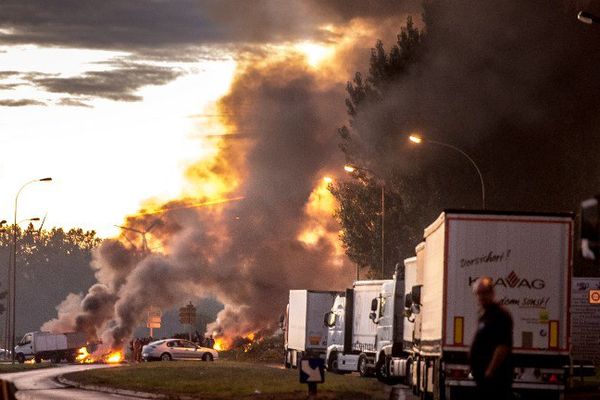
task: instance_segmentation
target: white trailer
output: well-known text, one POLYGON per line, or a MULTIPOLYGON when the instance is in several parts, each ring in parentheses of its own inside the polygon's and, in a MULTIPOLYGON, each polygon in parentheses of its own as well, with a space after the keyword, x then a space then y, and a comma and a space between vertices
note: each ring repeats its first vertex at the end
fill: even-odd
POLYGON ((28 332, 21 340, 15 348, 15 357, 18 362, 22 363, 26 360, 34 359, 37 364, 46 358, 57 364, 64 359, 70 362, 74 361, 78 353, 79 349, 87 345, 87 338, 85 334, 76 332, 55 334, 47 332, 28 332))
POLYGON ((352 289, 348 289, 344 295, 337 298, 333 308, 325 317, 326 322, 329 326, 329 339, 326 357, 328 370, 339 373, 357 371, 363 376, 369 376, 374 369, 377 350, 377 326, 374 320, 379 318, 372 309, 373 302, 381 295, 382 284, 393 282, 390 280, 365 280, 354 282, 352 289))
POLYGON ((297 368, 303 356, 320 357, 325 358, 327 347, 328 328, 324 322, 324 316, 331 308, 338 292, 326 291, 298 290, 290 290, 289 301, 283 323, 284 336, 285 366, 297 368))
POLYGON ((412 376, 413 390, 425 398, 443 399, 460 398, 475 384, 469 372, 468 352, 470 344, 476 330, 478 318, 478 307, 472 292, 472 285, 480 276, 490 276, 494 282, 497 300, 511 312, 514 324, 513 337, 513 364, 515 368, 514 390, 526 395, 529 390, 546 399, 563 397, 566 377, 564 367, 569 361, 570 314, 569 310, 572 257, 573 215, 569 214, 556 214, 447 210, 424 231, 424 243, 417 247, 417 294, 413 300, 421 307, 415 322, 415 366, 412 376))

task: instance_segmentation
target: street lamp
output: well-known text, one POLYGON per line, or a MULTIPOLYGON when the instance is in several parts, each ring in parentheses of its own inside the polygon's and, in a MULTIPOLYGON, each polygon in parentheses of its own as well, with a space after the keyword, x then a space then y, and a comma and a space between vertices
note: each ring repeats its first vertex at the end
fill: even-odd
POLYGON ((485 209, 485 189, 483 177, 481 172, 474 160, 466 153, 464 151, 453 145, 429 139, 426 139, 421 136, 417 135, 410 135, 409 140, 416 144, 420 144, 423 142, 430 143, 442 146, 454 150, 458 152, 467 158, 476 170, 480 180, 482 196, 482 209, 486 210, 485 209))
POLYGON ((12 365, 15 361, 14 347, 15 349, 15 334, 16 328, 15 324, 16 312, 16 268, 17 222, 17 215, 18 199, 21 192, 27 185, 37 182, 47 182, 52 181, 52 177, 45 177, 47 178, 35 179, 23 184, 17 193, 15 198, 14 213, 13 239, 12 282, 12 290, 11 296, 12 300, 11 315, 11 353, 12 365))
MULTIPOLYGON (((7 311, 5 319, 4 346, 5 349, 9 349, 10 343, 10 332, 11 310, 11 294, 13 286, 11 284, 11 276, 12 256, 12 252, 9 252, 7 274, 7 278, 9 295, 7 297, 7 302, 6 309, 7 311)), ((17 224, 18 225, 24 222, 31 222, 41 220, 37 217, 20 220, 17 224)), ((0 221, 0 227, 2 224, 0 221)))
MULTIPOLYGON (((353 173, 357 170, 362 170, 371 174, 376 177, 379 181, 381 189, 381 279, 384 279, 384 268, 385 260, 384 256, 385 242, 385 231, 384 227, 385 219, 385 181, 378 175, 370 169, 347 164, 344 166, 344 170, 349 173, 353 173)), ((358 266, 357 268, 357 281, 358 279, 358 266)))
POLYGON ((577 16, 578 20, 584 23, 589 24, 600 24, 600 18, 588 12, 584 11, 580 11, 577 16))

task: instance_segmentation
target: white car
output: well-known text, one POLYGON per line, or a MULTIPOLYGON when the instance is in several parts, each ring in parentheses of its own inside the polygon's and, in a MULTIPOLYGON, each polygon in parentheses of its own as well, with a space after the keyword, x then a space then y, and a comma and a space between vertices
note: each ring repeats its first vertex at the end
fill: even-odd
POLYGON ((201 346, 189 341, 181 339, 165 339, 152 342, 142 347, 142 357, 144 361, 161 360, 161 361, 180 360, 195 360, 212 361, 218 359, 218 352, 213 349, 201 346))

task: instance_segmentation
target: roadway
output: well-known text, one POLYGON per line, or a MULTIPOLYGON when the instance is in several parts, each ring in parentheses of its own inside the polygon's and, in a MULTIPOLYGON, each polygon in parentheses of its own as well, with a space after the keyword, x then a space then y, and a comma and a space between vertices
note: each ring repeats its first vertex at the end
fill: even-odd
POLYGON ((135 399, 139 400, 139 397, 134 397, 79 389, 62 384, 57 381, 58 376, 73 372, 99 368, 116 367, 113 365, 66 365, 64 366, 40 369, 23 372, 0 374, 0 379, 11 381, 16 385, 17 391, 16 398, 22 400, 30 399, 41 400, 100 400, 104 399, 115 400, 128 400, 135 399))

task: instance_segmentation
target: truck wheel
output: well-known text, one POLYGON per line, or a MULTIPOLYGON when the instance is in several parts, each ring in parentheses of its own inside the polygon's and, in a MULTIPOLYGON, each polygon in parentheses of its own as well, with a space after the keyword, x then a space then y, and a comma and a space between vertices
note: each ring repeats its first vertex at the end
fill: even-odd
POLYGON ((18 353, 16 356, 16 361, 17 359, 18 363, 23 364, 25 361, 25 357, 22 353, 18 353))
POLYGON ((402 382, 402 377, 395 377, 389 376, 389 369, 386 360, 385 356, 380 356, 378 362, 376 363, 375 370, 376 376, 379 381, 387 385, 394 385, 398 384, 402 382))
POLYGON ((172 359, 171 355, 168 353, 163 353, 160 358, 162 362, 163 361, 171 361, 172 359))
POLYGON ((54 355, 51 360, 53 362, 51 363, 57 364, 61 362, 62 361, 62 357, 59 355, 54 355))
POLYGON ((338 369, 337 352, 333 351, 335 352, 331 352, 327 363, 327 370, 333 373, 337 373, 341 372, 338 369))
POLYGON ((362 354, 359 356, 358 365, 358 371, 361 377, 365 377, 369 376, 368 360, 366 356, 367 355, 362 354))
POLYGON ((35 356, 34 359, 35 363, 38 364, 42 362, 42 358, 39 356, 35 356))

